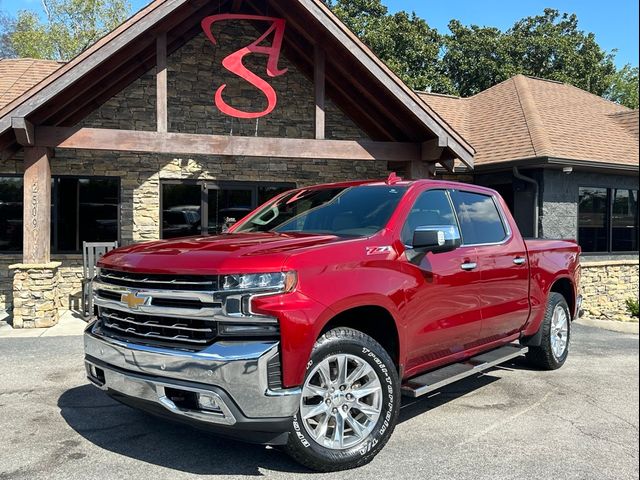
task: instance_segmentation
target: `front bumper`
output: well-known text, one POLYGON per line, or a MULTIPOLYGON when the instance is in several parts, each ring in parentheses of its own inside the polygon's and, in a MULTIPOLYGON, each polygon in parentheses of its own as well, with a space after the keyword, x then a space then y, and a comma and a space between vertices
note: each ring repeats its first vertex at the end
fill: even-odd
POLYGON ((84 339, 87 374, 90 381, 114 397, 126 403, 185 422, 210 427, 214 430, 218 427, 228 433, 232 430, 257 430, 283 433, 298 408, 300 396, 300 389, 270 390, 268 386, 267 365, 270 359, 279 354, 279 342, 272 341, 218 342, 201 351, 193 352, 159 348, 123 342, 97 335, 95 323, 86 329, 84 339), (208 407, 203 409, 201 400, 205 401, 208 407))

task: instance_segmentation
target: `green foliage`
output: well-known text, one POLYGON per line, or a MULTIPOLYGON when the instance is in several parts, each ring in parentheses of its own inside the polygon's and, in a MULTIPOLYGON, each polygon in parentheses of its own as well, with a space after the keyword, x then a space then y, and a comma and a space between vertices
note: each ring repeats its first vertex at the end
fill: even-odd
POLYGON ((629 312, 631 316, 638 318, 640 315, 640 303, 638 299, 631 298, 627 300, 626 301, 626 305, 629 312))
POLYGON ((455 20, 449 23, 450 34, 445 42, 447 48, 443 61, 447 75, 452 79, 459 94, 463 96, 473 95, 516 74, 522 74, 566 82, 598 95, 603 95, 608 89, 615 71, 612 55, 605 52, 597 43, 593 34, 579 30, 577 17, 546 8, 543 15, 524 18, 505 32, 492 28, 473 26, 468 27, 455 20))
POLYGON ((370 48, 413 88, 469 96, 486 89, 519 73, 566 82, 598 95, 602 95, 630 106, 637 105, 637 69, 627 69, 616 73, 613 57, 599 46, 593 34, 580 31, 577 16, 552 9, 545 9, 542 15, 527 17, 517 22, 507 31, 474 25, 466 26, 454 19, 449 24, 449 34, 441 35, 415 14, 402 11, 392 15, 380 0, 324 0, 334 11, 370 48))
POLYGON ((609 99, 633 109, 639 109, 639 71, 638 67, 632 67, 628 63, 613 76, 613 80, 605 96, 609 99))
POLYGON ((453 20, 448 24, 451 34, 447 36, 445 42, 446 50, 442 60, 444 70, 453 83, 456 94, 463 96, 471 96, 509 78, 517 72, 516 68, 509 55, 503 33, 498 28, 482 27, 474 25, 468 27, 463 25, 458 20, 453 20))
POLYGON ((444 38, 422 19, 413 13, 403 11, 393 14, 378 0, 326 0, 328 5, 362 41, 366 44, 401 78, 412 88, 419 90, 432 89, 445 93, 453 93, 452 84, 442 71, 440 59, 440 52, 444 44, 444 38))
POLYGON ((6 14, 4 12, 0 12, 0 58, 10 58, 16 56, 15 52, 11 46, 10 37, 10 33, 14 27, 14 20, 6 14))
POLYGON ((28 10, 21 10, 18 15, 9 32, 9 40, 11 48, 17 56, 67 61, 79 54, 126 19, 131 8, 128 0, 41 0, 46 18, 42 21, 36 12, 28 10))

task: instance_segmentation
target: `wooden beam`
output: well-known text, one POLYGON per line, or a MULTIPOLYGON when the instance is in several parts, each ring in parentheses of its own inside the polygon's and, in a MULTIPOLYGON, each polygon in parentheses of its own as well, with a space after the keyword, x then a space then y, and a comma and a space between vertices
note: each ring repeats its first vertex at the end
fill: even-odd
POLYGON ((434 178, 436 174, 436 162, 428 162, 420 160, 410 162, 409 172, 409 176, 411 180, 415 180, 429 178, 434 178))
POLYGON ((23 117, 13 117, 11 120, 11 125, 16 137, 17 142, 21 145, 26 146, 30 146, 34 145, 35 138, 34 131, 34 127, 32 123, 27 120, 23 117))
POLYGON ((157 104, 157 132, 168 132, 168 117, 167 82, 167 34, 165 32, 158 35, 156 42, 156 82, 157 104))
POLYGON ((325 53, 323 49, 320 45, 316 44, 314 47, 314 74, 315 96, 315 137, 317 140, 321 140, 325 139, 325 92, 326 88, 325 77, 325 53))
POLYGON ((25 147, 24 152, 24 162, 25 166, 24 179, 24 198, 23 203, 24 207, 23 228, 23 262, 27 264, 45 264, 50 262, 51 202, 51 176, 49 152, 45 147, 25 147))
POLYGON ((161 154, 266 157, 296 159, 317 159, 403 161, 409 162, 419 160, 421 152, 420 144, 414 143, 359 141, 350 141, 228 136, 155 132, 86 128, 41 127, 36 127, 36 145, 43 147, 71 149, 135 152, 161 154))
POLYGON ((421 152, 421 160, 425 162, 435 162, 440 161, 444 151, 444 147, 440 145, 441 140, 437 138, 422 143, 421 152))

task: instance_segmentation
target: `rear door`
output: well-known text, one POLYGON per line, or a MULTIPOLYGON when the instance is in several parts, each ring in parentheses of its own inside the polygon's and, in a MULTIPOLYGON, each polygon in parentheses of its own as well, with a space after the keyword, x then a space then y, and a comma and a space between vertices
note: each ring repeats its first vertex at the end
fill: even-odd
POLYGON ((448 252, 423 254, 412 249, 413 232, 419 227, 458 226, 447 190, 429 190, 422 193, 416 201, 403 227, 402 240, 406 248, 406 263, 404 267, 414 281, 412 287, 406 289, 406 316, 408 320, 408 357, 407 372, 464 350, 479 337, 481 324, 481 309, 478 287, 481 275, 473 267, 477 262, 476 248, 470 245, 448 252))
POLYGON ((484 344, 518 333, 529 317, 529 271, 525 244, 518 232, 512 232, 497 198, 475 192, 455 190, 451 195, 461 227, 464 245, 476 247, 477 253, 477 271, 480 277, 480 297, 482 316, 482 326, 480 339, 484 344))

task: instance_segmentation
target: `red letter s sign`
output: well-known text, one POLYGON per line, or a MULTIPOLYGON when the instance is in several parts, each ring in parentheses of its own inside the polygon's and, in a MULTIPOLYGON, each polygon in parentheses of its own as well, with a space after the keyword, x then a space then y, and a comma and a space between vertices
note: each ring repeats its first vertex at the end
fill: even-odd
POLYGON ((268 55, 267 72, 268 76, 273 78, 287 73, 287 69, 279 69, 278 65, 283 41, 286 22, 282 19, 260 16, 232 14, 221 14, 205 18, 201 23, 204 33, 215 46, 217 41, 212 32, 213 23, 226 20, 240 20, 263 21, 271 22, 271 26, 266 32, 250 45, 239 50, 226 57, 222 62, 223 67, 242 78, 260 90, 265 96, 268 102, 267 108, 260 112, 247 112, 239 110, 227 104, 222 95, 227 85, 223 84, 215 93, 215 103, 219 110, 225 114, 239 118, 250 119, 263 117, 273 111, 277 103, 277 95, 272 86, 266 81, 246 68, 243 64, 243 57, 253 53, 268 55), (259 45, 274 32, 274 39, 271 46, 261 46, 259 45))

